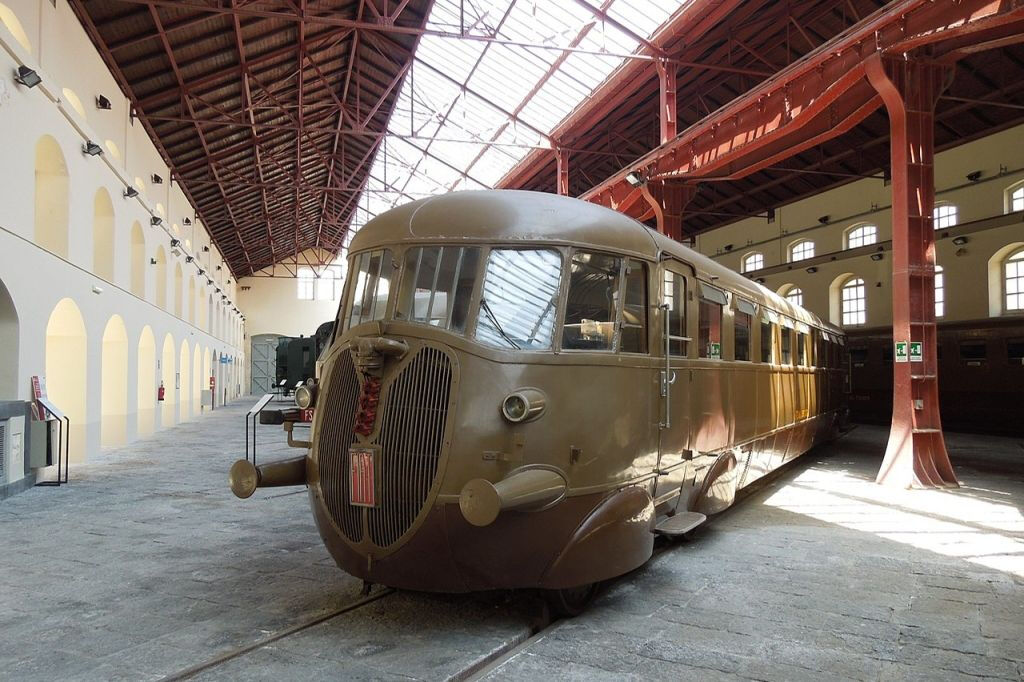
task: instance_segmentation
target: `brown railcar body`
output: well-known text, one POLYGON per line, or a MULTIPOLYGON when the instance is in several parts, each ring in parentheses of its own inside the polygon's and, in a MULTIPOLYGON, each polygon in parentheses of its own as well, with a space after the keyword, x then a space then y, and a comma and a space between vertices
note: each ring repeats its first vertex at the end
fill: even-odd
POLYGON ((730 505, 739 489, 836 434, 844 413, 843 332, 764 288, 619 213, 575 199, 523 191, 457 192, 411 203, 376 217, 353 238, 347 286, 334 338, 324 357, 304 481, 253 472, 231 484, 248 495, 258 485, 307 482, 315 521, 330 552, 343 570, 368 581, 409 589, 456 592, 501 588, 571 588, 620 575, 648 561, 658 524, 673 516, 713 514, 730 505), (550 268, 551 294, 547 307, 536 305, 537 288, 517 292, 514 274, 536 278, 541 255, 550 268), (437 263, 447 260, 460 284, 438 294, 439 265, 425 278, 423 249, 450 248, 432 253, 437 263), (513 300, 540 311, 529 332, 517 334, 513 300), (585 318, 606 303, 610 320, 585 318), (387 286, 368 295, 386 272, 391 273, 387 286), (499 270, 504 258, 531 261, 499 270))
MULTIPOLYGON (((938 322, 938 366, 940 411, 943 427, 951 430, 1013 436, 1024 436, 1024 405, 1021 400, 1024 383, 1024 319, 1019 316, 959 322, 938 322)), ((874 328, 848 332, 847 361, 850 366, 850 417, 852 421, 888 425, 892 412, 893 341, 891 329, 874 328)))

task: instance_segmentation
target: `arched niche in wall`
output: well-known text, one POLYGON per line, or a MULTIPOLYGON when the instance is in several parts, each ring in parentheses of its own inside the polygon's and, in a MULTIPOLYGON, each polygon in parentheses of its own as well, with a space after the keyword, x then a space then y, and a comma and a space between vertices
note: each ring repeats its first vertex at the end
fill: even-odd
POLYGON ((211 363, 211 352, 208 346, 204 349, 203 360, 202 387, 203 391, 209 391, 209 378, 212 374, 211 373, 212 368, 211 363))
POLYGON ((177 396, 175 385, 175 364, 176 356, 174 338, 169 333, 164 337, 161 356, 161 381, 164 388, 164 399, 161 409, 161 426, 165 428, 174 424, 177 396))
POLYGON ((201 396, 202 384, 201 359, 201 351, 199 345, 195 344, 194 346, 192 368, 193 366, 192 388, 192 398, 193 414, 197 415, 201 412, 202 404, 201 396))
POLYGON ((108 281, 114 282, 115 244, 115 221, 113 205, 109 194, 106 189, 101 187, 97 191, 94 197, 93 208, 93 270, 96 275, 108 281))
POLYGON ((154 266, 155 270, 155 278, 156 304, 159 308, 167 310, 167 259, 164 247, 161 245, 157 248, 154 260, 156 261, 154 266))
POLYGON ((101 358, 101 446, 122 446, 126 440, 127 398, 128 342, 126 329, 122 318, 115 314, 110 319, 105 327, 102 339, 101 358))
POLYGON ((215 323, 213 298, 211 293, 207 297, 207 325, 204 330, 208 333, 212 334, 215 323))
POLYGON ((12 298, 2 280, 0 280, 0 400, 18 400, 19 368, 19 318, 12 298))
POLYGON ((44 135, 36 142, 35 157, 35 194, 34 239, 38 245, 65 259, 68 257, 69 193, 70 182, 66 161, 59 145, 52 136, 44 135))
POLYGON ((174 274, 174 314, 179 318, 183 318, 183 270, 180 262, 176 262, 174 274))
POLYGON ((179 421, 184 421, 191 418, 189 393, 188 388, 190 384, 190 357, 189 348, 187 340, 183 340, 180 348, 179 357, 179 421))
POLYGON ((144 299, 146 294, 145 277, 146 250, 145 235, 139 222, 134 221, 131 230, 131 238, 130 288, 132 293, 138 297, 144 299))
POLYGON ((26 52, 32 54, 32 44, 23 26, 13 11, 6 5, 0 2, 0 21, 14 37, 17 42, 23 47, 26 52))
POLYGON ((202 286, 197 293, 197 304, 199 311, 199 321, 197 326, 204 331, 208 331, 208 308, 205 301, 203 299, 204 296, 202 286))
POLYGON ((151 329, 148 325, 143 328, 139 339, 137 360, 138 364, 137 379, 137 435, 142 436, 149 435, 154 431, 155 411, 157 402, 156 385, 156 349, 155 338, 151 329))
POLYGON ((195 278, 190 275, 189 277, 188 300, 188 323, 195 325, 196 289, 195 278))
POLYGON ((79 309, 72 299, 65 298, 57 303, 50 315, 46 329, 45 348, 45 374, 47 393, 52 402, 70 419, 70 459, 75 462, 84 461, 86 450, 87 398, 87 334, 85 324, 79 309))

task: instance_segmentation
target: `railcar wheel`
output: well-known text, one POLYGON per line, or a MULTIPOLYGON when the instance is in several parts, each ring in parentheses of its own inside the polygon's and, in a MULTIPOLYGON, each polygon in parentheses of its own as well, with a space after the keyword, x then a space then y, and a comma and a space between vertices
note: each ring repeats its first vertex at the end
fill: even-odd
POLYGON ((552 615, 559 617, 574 617, 584 612, 597 595, 600 583, 591 583, 571 588, 549 590, 545 590, 545 597, 552 611, 552 615))

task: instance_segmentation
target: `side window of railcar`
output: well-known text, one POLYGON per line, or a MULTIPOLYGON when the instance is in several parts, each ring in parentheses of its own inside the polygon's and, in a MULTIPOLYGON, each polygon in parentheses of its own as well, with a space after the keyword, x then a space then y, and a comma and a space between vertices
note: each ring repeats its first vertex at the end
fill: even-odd
POLYGON ((751 331, 754 316, 757 309, 754 303, 737 297, 734 318, 734 358, 738 361, 750 361, 751 357, 750 349, 751 331))
POLYGON ((562 342, 562 349, 614 351, 617 303, 622 261, 620 257, 597 253, 577 252, 572 256, 569 288, 566 308, 562 342))
POLYGON ((728 303, 728 297, 724 291, 705 283, 700 283, 700 292, 698 326, 699 357, 715 359, 721 359, 722 325, 723 306, 728 303))
POLYGON ((805 341, 806 337, 805 333, 797 332, 796 335, 797 357, 797 364, 801 366, 807 366, 806 357, 806 345, 805 341))
POLYGON ((1015 339, 1007 339, 1007 353, 1008 363, 1011 365, 1024 365, 1024 339, 1020 338, 1015 339))
POLYGON ((482 344, 505 349, 544 350, 551 348, 562 264, 561 256, 557 251, 548 249, 492 249, 488 257, 476 327, 476 339, 482 344))
POLYGON ((781 364, 787 365, 792 364, 792 355, 791 351, 792 335, 792 329, 784 325, 781 328, 781 364))
POLYGON ((773 354, 773 326, 769 319, 762 318, 760 323, 761 331, 760 346, 761 344, 761 361, 765 363, 771 363, 774 361, 773 354))
POLYGON ((666 269, 664 274, 662 303, 668 306, 669 339, 669 350, 671 356, 687 356, 686 301, 686 280, 684 276, 666 269))
POLYGON ((383 319, 386 311, 394 268, 393 258, 389 248, 361 253, 354 257, 352 268, 355 277, 346 329, 365 322, 383 319))
POLYGON ((480 249, 461 247, 422 247, 409 249, 406 255, 395 318, 424 323, 458 332, 465 331, 480 249))
POLYGON ((626 263, 621 331, 621 341, 620 348, 622 352, 647 353, 647 321, 648 317, 647 294, 647 273, 646 264, 638 260, 628 259, 626 263))

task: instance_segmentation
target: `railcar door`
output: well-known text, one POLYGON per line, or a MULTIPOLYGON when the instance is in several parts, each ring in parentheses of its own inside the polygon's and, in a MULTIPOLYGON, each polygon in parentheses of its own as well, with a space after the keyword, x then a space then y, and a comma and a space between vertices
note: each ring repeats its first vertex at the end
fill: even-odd
POLYGON ((655 497, 659 498, 678 492, 685 477, 690 453, 691 426, 690 421, 690 389, 691 377, 687 361, 692 345, 688 322, 688 304, 695 281, 693 268, 684 263, 671 260, 664 263, 660 280, 661 297, 660 306, 661 320, 659 338, 660 355, 664 364, 660 374, 659 388, 661 408, 660 415, 658 473, 655 497))

